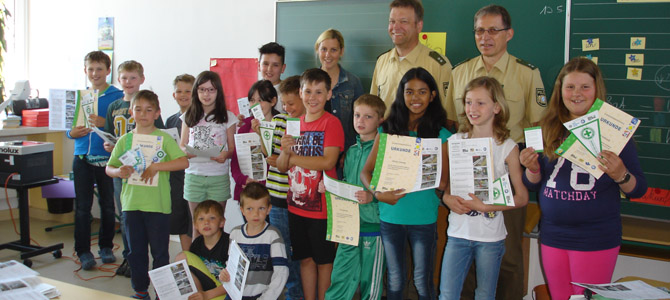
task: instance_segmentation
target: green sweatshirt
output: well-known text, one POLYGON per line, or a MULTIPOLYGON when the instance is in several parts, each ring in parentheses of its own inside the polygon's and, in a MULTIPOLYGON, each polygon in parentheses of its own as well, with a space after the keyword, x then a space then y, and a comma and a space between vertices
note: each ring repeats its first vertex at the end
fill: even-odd
MULTIPOLYGON (((343 170, 344 176, 343 180, 348 183, 362 186, 360 175, 374 144, 374 139, 366 142, 361 142, 360 136, 356 136, 356 144, 352 145, 347 151, 343 170)), ((380 223, 378 201, 375 197, 371 203, 359 205, 360 221, 360 233, 380 232, 380 223)))

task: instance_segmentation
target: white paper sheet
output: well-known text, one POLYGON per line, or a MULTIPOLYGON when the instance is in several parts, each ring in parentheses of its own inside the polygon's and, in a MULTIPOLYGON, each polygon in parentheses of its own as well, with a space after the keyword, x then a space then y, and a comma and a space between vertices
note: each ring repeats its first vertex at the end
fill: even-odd
POLYGON ((226 269, 230 275, 230 281, 222 283, 227 292, 229 297, 234 300, 241 300, 242 298, 243 292, 248 274, 250 263, 249 259, 245 255, 237 243, 232 239, 229 246, 229 257, 226 265, 226 269))
POLYGON ((235 144, 235 149, 240 169, 243 174, 255 180, 259 181, 266 180, 267 176, 267 167, 265 157, 262 152, 260 136, 254 132, 250 133, 238 134, 234 134, 235 144))
POLYGON ((149 277, 158 296, 163 299, 186 300, 191 295, 197 292, 197 289, 191 273, 185 259, 181 260, 150 271, 149 272, 149 277))
POLYGON ((663 291, 640 280, 636 280, 636 281, 622 282, 603 284, 589 284, 572 282, 572 284, 587 288, 601 296, 614 299, 665 299, 670 298, 670 293, 663 291))

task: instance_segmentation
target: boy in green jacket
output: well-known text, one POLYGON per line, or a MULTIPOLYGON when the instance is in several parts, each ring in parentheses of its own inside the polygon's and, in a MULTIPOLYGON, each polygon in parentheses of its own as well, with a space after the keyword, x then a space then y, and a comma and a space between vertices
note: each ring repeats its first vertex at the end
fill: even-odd
MULTIPOLYGON (((385 269, 384 249, 381 240, 378 202, 369 191, 360 191, 355 194, 359 202, 360 224, 360 237, 358 246, 339 244, 331 276, 331 284, 326 293, 326 299, 352 299, 360 283, 361 294, 359 299, 374 300, 381 299, 383 288, 382 282, 385 269)), ((360 174, 374 143, 378 131, 377 129, 382 122, 386 107, 382 99, 375 95, 363 94, 354 103, 354 113, 353 124, 357 134, 356 143, 347 150, 344 165, 344 182, 361 186, 360 174)))

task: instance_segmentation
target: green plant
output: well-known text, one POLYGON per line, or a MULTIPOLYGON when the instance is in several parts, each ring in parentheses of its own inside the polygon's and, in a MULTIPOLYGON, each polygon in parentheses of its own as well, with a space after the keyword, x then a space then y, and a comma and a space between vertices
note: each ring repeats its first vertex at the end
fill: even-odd
POLYGON ((5 37, 5 29, 6 25, 5 22, 7 18, 12 16, 8 10, 5 5, 4 0, 0 0, 0 4, 3 6, 0 9, 0 69, 0 103, 4 101, 5 97, 5 78, 2 72, 3 72, 4 58, 3 54, 6 53, 7 43, 5 37))

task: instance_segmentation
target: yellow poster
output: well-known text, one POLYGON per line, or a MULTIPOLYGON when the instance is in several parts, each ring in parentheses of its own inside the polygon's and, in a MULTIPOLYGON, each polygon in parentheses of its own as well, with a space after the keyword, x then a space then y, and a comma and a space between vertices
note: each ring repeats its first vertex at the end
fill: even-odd
POLYGON ((437 52, 445 56, 446 50, 446 32, 421 32, 419 35, 419 39, 420 43, 437 52))
POLYGON ((598 63, 598 58, 597 56, 587 55, 585 56, 584 57, 591 60, 597 65, 598 63))
POLYGON ((583 39, 582 42, 582 51, 592 51, 599 50, 599 38, 589 38, 587 39, 583 39))

